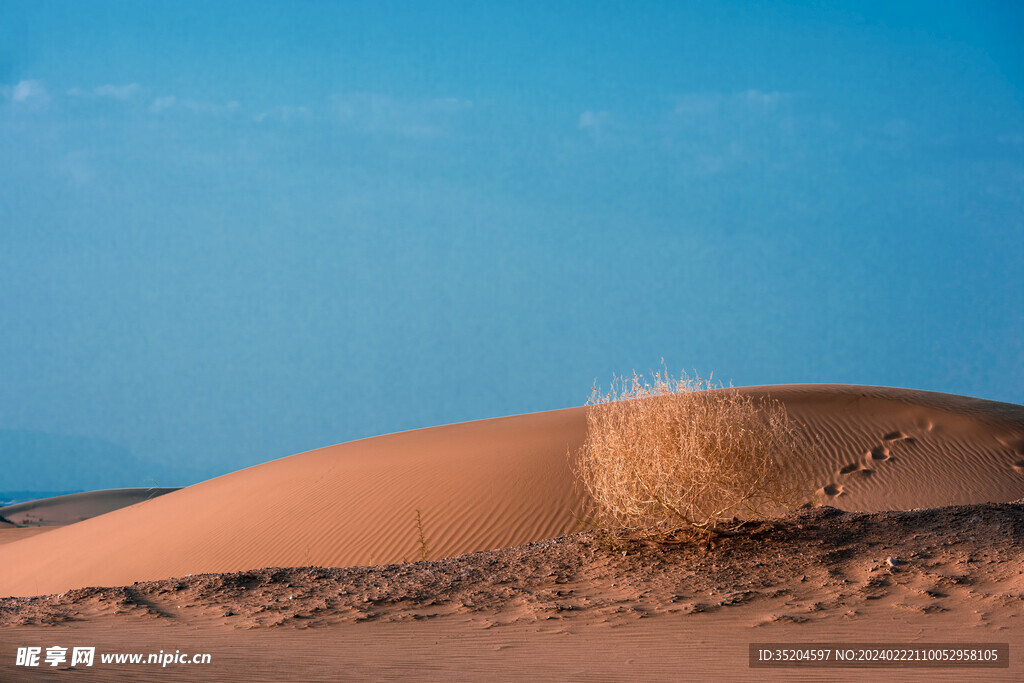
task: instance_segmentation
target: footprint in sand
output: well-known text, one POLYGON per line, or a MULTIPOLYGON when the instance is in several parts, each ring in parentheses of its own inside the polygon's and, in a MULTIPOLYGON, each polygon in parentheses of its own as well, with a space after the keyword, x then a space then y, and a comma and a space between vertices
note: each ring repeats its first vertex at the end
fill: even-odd
POLYGON ((996 436, 996 441, 1006 448, 1016 452, 1018 454, 1024 456, 1024 438, 1003 436, 996 436))
POLYGON ((845 466, 839 470, 839 474, 848 476, 853 475, 869 475, 874 473, 874 470, 860 463, 852 463, 845 466))
POLYGON ((997 442, 1006 448, 1012 451, 1011 456, 1018 456, 1018 459, 1011 464, 1012 469, 1019 474, 1024 474, 1024 458, 1019 457, 1024 455, 1024 439, 1017 437, 995 436, 997 442))
MULTIPOLYGON (((864 459, 867 463, 892 461, 895 460, 889 447, 896 444, 901 444, 912 445, 917 442, 914 438, 899 430, 895 430, 887 433, 882 437, 882 444, 872 448, 864 454, 864 459)), ((841 474, 850 474, 856 471, 860 471, 864 473, 870 473, 873 471, 866 465, 855 465, 851 464, 841 470, 841 474)), ((930 430, 930 422, 928 427, 930 430)))
POLYGON ((882 440, 886 442, 901 442, 909 444, 915 443, 915 439, 912 437, 898 430, 896 431, 890 432, 883 436, 882 440))
POLYGON ((885 446, 877 446, 866 453, 866 460, 871 461, 887 461, 892 459, 889 449, 885 446))
POLYGON ((819 495, 822 495, 830 497, 837 497, 844 494, 843 486, 832 483, 826 485, 818 491, 819 495))
POLYGON ((933 420, 925 418, 919 418, 914 420, 914 427, 929 432, 931 432, 935 430, 936 425, 933 420))

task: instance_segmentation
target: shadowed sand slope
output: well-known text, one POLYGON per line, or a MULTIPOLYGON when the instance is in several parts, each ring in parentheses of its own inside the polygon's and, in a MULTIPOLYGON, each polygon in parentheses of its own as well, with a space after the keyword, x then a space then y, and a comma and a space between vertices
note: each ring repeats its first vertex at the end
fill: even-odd
MULTIPOLYGON (((577 408, 417 430, 332 446, 253 467, 37 536, 0 546, 0 595, 34 595, 93 585, 115 585, 202 572, 225 572, 273 566, 382 564, 421 557, 415 513, 421 510, 423 533, 431 559, 478 550, 512 546, 565 533, 574 529, 580 504, 566 453, 580 446, 586 431, 584 409, 577 408)), ((756 395, 768 394, 784 402, 793 418, 806 425, 819 444, 807 462, 791 463, 810 477, 821 501, 846 510, 874 511, 992 501, 1005 502, 1024 498, 1024 406, 912 390, 828 385, 793 385, 741 389, 756 395)))
POLYGON ((102 490, 70 494, 46 498, 0 507, 0 517, 18 526, 57 526, 74 523, 162 495, 179 489, 176 488, 146 487, 102 490))

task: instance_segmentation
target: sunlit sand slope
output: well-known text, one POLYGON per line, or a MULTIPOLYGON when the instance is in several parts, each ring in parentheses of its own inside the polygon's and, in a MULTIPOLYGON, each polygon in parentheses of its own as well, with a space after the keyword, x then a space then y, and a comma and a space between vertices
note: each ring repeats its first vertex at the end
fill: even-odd
POLYGON ((568 410, 452 425, 361 440, 304 453, 243 470, 136 505, 31 538, 0 546, 0 595, 58 592, 74 586, 130 583, 141 579, 265 566, 344 565, 394 562, 420 558, 417 509, 430 558, 516 544, 563 533, 575 527, 572 509, 577 499, 566 454, 585 434, 585 421, 581 410, 568 410), (56 535, 45 544, 41 538, 56 535))

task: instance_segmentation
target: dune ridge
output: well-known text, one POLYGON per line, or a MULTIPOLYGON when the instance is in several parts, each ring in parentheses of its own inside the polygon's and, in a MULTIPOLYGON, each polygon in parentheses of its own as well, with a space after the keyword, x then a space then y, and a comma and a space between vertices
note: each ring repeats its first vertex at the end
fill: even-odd
MULTIPOLYGON (((54 593, 87 586, 120 585, 198 573, 239 571, 271 566, 356 566, 420 559, 416 512, 420 510, 431 559, 480 550, 513 546, 565 534, 577 528, 583 502, 567 457, 586 437, 585 409, 573 408, 403 432, 336 445, 265 463, 42 534, 0 546, 0 596, 22 596, 54 593)), ((811 480, 820 501, 838 508, 865 512, 988 502, 1010 502, 1024 496, 1024 406, 915 390, 839 385, 781 385, 738 389, 782 400, 793 418, 806 425, 819 442, 807 462, 792 463, 811 480)))

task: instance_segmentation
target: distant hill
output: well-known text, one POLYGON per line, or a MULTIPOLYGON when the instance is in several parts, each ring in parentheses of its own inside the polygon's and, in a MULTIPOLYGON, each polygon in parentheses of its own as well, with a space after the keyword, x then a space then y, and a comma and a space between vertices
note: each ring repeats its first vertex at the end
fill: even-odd
POLYGON ((0 521, 20 526, 57 526, 71 524, 143 501, 150 500, 179 489, 171 488, 150 487, 91 491, 33 500, 0 507, 0 521))
POLYGON ((122 446, 100 439, 25 430, 0 430, 0 499, 24 499, 33 492, 45 495, 100 489, 138 487, 187 483, 181 481, 184 473, 163 464, 138 458, 122 446))
POLYGON ((55 497, 75 493, 81 493, 77 490, 71 491, 47 491, 25 490, 16 490, 12 491, 0 491, 0 507, 11 505, 23 502, 55 497))

